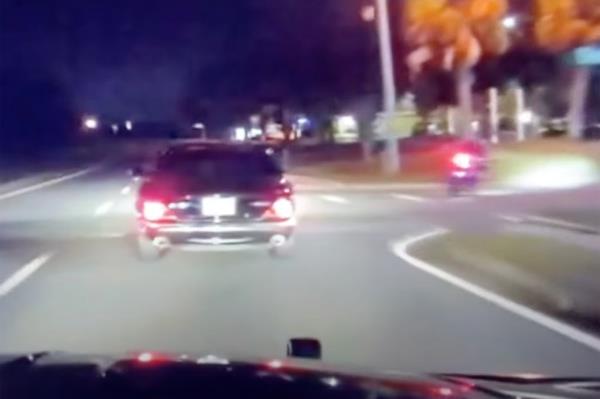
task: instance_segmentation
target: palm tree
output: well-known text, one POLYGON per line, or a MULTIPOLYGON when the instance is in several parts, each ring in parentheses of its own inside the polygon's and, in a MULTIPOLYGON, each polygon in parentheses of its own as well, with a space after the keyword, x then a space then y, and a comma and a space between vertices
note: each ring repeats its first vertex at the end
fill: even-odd
MULTIPOLYGON (((535 23, 534 28, 534 35, 537 45, 550 52, 557 53, 562 53, 573 50, 579 47, 600 42, 600 2, 596 0, 536 0, 535 7, 533 11, 535 23)), ((581 137, 585 116, 585 105, 589 87, 590 73, 590 66, 580 65, 573 68, 573 80, 570 92, 568 118, 570 134, 576 138, 581 137)))
POLYGON ((419 74, 425 65, 432 66, 454 72, 459 109, 457 121, 457 129, 464 134, 471 135, 472 103, 472 69, 484 55, 497 56, 507 52, 509 45, 508 33, 502 22, 508 10, 507 0, 406 0, 406 37, 413 50, 407 57, 407 62, 413 75, 419 74))

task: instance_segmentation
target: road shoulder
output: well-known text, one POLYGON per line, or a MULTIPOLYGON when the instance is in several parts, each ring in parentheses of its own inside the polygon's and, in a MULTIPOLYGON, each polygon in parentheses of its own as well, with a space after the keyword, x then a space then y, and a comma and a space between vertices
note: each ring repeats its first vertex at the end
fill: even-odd
POLYGON ((98 168, 98 166, 89 166, 91 167, 79 168, 73 168, 32 174, 12 180, 0 185, 0 200, 11 198, 47 187, 72 179, 85 175, 98 168))

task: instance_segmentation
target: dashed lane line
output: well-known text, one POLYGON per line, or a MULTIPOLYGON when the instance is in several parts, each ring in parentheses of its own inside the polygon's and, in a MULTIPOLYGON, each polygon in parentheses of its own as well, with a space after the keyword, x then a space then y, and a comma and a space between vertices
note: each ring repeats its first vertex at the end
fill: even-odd
POLYGON ((340 204, 346 204, 349 202, 346 198, 338 196, 330 195, 322 195, 321 198, 327 201, 340 204))
POLYGON ((429 201, 425 198, 413 195, 401 194, 392 194, 392 197, 401 200, 423 203, 429 201))
POLYGON ((52 258, 53 254, 49 253, 39 256, 23 266, 9 277, 9 278, 0 284, 0 297, 5 296, 28 278, 52 258))

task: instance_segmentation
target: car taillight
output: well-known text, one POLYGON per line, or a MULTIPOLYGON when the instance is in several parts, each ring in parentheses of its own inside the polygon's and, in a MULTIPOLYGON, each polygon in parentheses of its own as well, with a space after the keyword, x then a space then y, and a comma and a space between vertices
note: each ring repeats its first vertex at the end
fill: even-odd
POLYGON ((270 209, 270 213, 275 217, 279 219, 291 219, 294 215, 294 205, 292 201, 288 198, 278 198, 272 205, 270 209))
POLYGON ((456 153, 452 158, 452 164, 457 167, 463 169, 469 169, 472 165, 473 158, 470 154, 459 152, 461 153, 456 153))
POLYGON ((161 202, 155 201, 147 201, 143 203, 143 208, 142 212, 144 219, 151 221, 156 221, 164 218, 168 211, 168 207, 161 202))

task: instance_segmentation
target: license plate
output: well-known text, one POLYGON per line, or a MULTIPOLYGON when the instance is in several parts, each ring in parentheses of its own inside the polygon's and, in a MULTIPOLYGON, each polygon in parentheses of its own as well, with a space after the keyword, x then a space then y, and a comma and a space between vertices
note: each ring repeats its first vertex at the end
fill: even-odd
POLYGON ((236 215, 236 199, 232 197, 203 197, 202 200, 202 215, 210 217, 231 216, 236 215))

